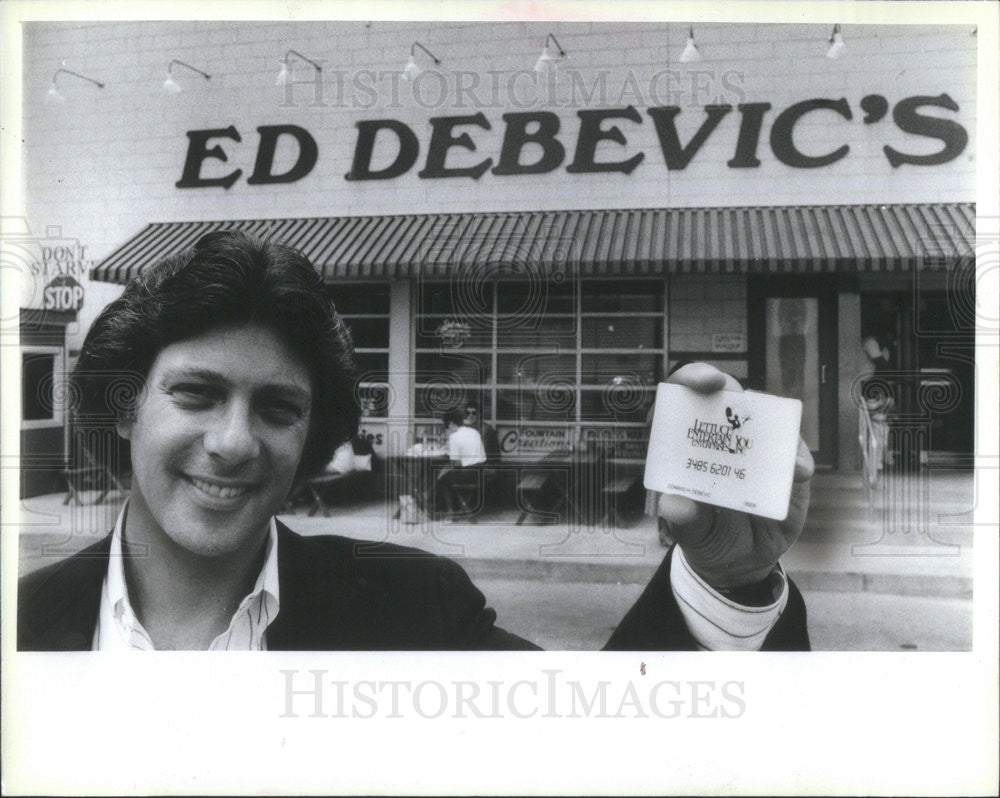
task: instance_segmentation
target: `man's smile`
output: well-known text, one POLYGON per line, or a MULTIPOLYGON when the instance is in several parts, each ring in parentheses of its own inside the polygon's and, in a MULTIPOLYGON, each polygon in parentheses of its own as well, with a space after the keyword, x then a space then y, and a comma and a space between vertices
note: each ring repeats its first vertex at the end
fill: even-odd
POLYGON ((191 475, 185 475, 187 481, 200 492, 210 497, 226 499, 231 499, 243 496, 253 488, 254 484, 246 481, 226 481, 214 479, 208 479, 191 475))
POLYGON ((270 329, 251 324, 222 327, 165 346, 152 364, 147 380, 148 387, 134 417, 122 420, 117 429, 129 439, 133 465, 133 498, 126 534, 168 537, 193 554, 215 556, 243 551, 254 557, 272 516, 281 509, 299 465, 308 433, 311 403, 311 373, 294 351, 270 329))

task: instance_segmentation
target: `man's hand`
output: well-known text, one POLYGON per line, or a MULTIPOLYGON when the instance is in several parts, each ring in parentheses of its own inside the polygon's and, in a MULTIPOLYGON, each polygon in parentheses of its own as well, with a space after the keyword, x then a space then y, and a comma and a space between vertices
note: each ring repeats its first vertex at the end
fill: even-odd
MULTIPOLYGON (((814 471, 814 463, 808 448, 800 438, 796 460, 788 516, 781 522, 695 501, 683 496, 664 494, 659 499, 658 514, 668 522, 670 535, 682 549, 689 564, 714 589, 727 589, 749 585, 763 580, 771 573, 781 555, 789 549, 803 529, 809 504, 809 483, 814 471)), ((704 363, 693 363, 681 368, 665 380, 705 393, 721 390, 743 391, 736 379, 704 363)))

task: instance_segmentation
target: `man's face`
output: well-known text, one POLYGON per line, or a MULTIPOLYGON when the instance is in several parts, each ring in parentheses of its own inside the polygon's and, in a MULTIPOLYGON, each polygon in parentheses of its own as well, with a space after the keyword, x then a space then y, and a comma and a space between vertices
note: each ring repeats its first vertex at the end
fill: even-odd
POLYGON ((134 480, 125 531, 129 539, 160 539, 202 556, 223 556, 251 549, 264 538, 270 519, 286 498, 301 458, 309 427, 312 394, 309 372, 302 362, 271 330, 253 325, 217 328, 195 338, 174 343, 161 350, 151 368, 134 418, 119 422, 119 433, 130 440, 134 480))
POLYGON ((479 419, 478 410, 473 407, 468 407, 466 410, 466 414, 464 420, 465 425, 474 427, 478 425, 479 419))

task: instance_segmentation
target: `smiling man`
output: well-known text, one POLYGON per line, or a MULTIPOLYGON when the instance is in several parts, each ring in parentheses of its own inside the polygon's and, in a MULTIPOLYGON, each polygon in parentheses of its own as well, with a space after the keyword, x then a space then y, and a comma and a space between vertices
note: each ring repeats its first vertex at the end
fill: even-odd
MULTIPOLYGON (((151 642, 158 648, 200 649, 220 645, 218 630, 254 635, 254 612, 265 626, 277 609, 265 586, 273 567, 265 570, 248 606, 250 618, 246 623, 226 626, 233 614, 235 597, 244 594, 277 544, 271 516, 289 493, 307 438, 312 400, 310 374, 301 359, 268 328, 253 324, 214 329, 192 339, 171 344, 161 351, 147 377, 145 394, 133 415, 118 422, 119 433, 130 442, 134 466, 133 489, 126 516, 129 542, 161 553, 132 570, 133 605, 151 642)), ((98 642, 115 640, 114 635, 101 635, 98 642)), ((112 541, 112 564, 119 561, 112 541)))
MULTIPOLYGON (((230 231, 207 234, 192 248, 160 262, 135 279, 100 315, 87 335, 73 379, 81 418, 109 418, 130 447, 133 470, 131 494, 109 536, 79 554, 28 575, 18 585, 18 647, 23 650, 527 649, 535 646, 495 625, 496 615, 457 563, 413 549, 331 536, 301 537, 274 519, 294 484, 321 470, 339 444, 355 435, 358 418, 351 339, 310 262, 294 249, 230 231), (127 401, 119 401, 122 382, 137 387, 127 401)), ((812 462, 801 443, 789 516, 783 523, 716 509, 679 497, 663 497, 661 507, 676 542, 643 594, 615 630, 606 649, 808 649, 803 599, 776 562, 800 533, 805 519, 812 462)), ((691 364, 669 378, 700 391, 739 390, 734 380, 703 364, 691 364)))

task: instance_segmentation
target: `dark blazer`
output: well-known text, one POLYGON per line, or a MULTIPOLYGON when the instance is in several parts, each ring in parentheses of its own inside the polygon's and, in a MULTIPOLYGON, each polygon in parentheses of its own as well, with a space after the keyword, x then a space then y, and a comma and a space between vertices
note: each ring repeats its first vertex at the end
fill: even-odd
MULTIPOLYGON (((416 549, 333 536, 303 537, 278 522, 280 612, 266 632, 268 650, 423 650, 536 649, 535 645, 494 625, 496 614, 462 568, 454 562, 416 549)), ((17 645, 21 651, 90 650, 98 617, 101 588, 107 569, 111 535, 77 554, 27 575, 19 581, 17 645)), ((698 648, 686 627, 669 585, 669 556, 605 645, 606 650, 690 650, 698 648)), ((792 584, 787 608, 765 642, 764 650, 809 649, 804 601, 792 584)))

